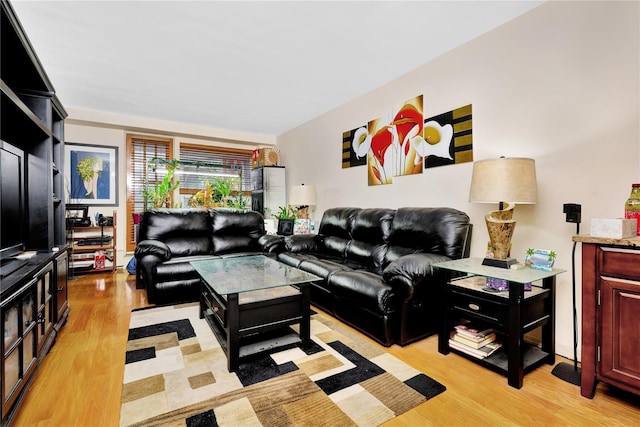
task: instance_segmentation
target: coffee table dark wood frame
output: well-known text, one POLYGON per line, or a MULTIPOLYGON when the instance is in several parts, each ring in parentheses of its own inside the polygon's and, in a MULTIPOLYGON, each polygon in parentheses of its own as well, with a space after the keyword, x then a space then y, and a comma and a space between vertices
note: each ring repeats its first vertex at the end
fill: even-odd
POLYGON ((206 319, 228 358, 228 370, 232 372, 237 370, 241 359, 248 356, 271 351, 275 349, 284 349, 293 347, 299 343, 305 349, 310 345, 310 282, 299 283, 294 286, 287 285, 242 293, 218 294, 210 284, 201 275, 200 318, 206 319), (292 331, 288 326, 294 324, 300 324, 299 335, 292 331))

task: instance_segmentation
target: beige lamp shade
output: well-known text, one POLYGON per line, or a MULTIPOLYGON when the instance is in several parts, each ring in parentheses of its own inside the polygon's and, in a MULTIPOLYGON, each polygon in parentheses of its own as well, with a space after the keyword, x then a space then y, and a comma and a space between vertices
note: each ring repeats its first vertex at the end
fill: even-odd
POLYGON ((500 203, 500 209, 489 212, 485 217, 493 260, 488 257, 484 259, 483 264, 506 268, 517 261, 509 257, 511 242, 516 223, 512 218, 515 204, 532 204, 537 203, 537 188, 535 168, 535 160, 526 158, 503 158, 479 161, 474 163, 469 198, 469 202, 484 203, 500 203))
POLYGON ((474 162, 469 198, 469 202, 484 203, 508 202, 516 204, 537 204, 537 188, 535 166, 535 160, 527 158, 499 158, 474 162))
POLYGON ((316 205, 316 191, 314 186, 301 184, 297 186, 292 187, 290 195, 289 204, 295 206, 299 207, 297 214, 297 218, 305 219, 309 219, 309 206, 316 205))
POLYGON ((311 185, 303 185, 293 186, 291 190, 289 204, 293 206, 305 206, 316 205, 316 191, 315 186, 311 185))

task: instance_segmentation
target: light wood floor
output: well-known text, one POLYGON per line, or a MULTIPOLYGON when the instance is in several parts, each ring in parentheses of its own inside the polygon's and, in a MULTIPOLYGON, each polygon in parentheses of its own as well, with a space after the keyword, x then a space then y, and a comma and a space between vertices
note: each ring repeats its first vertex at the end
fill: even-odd
MULTIPOLYGON (((70 315, 49 355, 45 358, 37 373, 13 425, 20 426, 118 426, 126 339, 131 309, 147 305, 145 291, 136 290, 133 277, 121 272, 116 274, 85 275, 69 281, 70 315)), ((437 337, 431 337, 406 347, 392 346, 387 351, 445 385, 448 391, 385 424, 389 426, 447 425, 458 426, 485 426, 524 425, 529 426, 640 425, 640 397, 624 393, 605 384, 599 384, 593 400, 580 397, 579 388, 556 378, 551 373, 552 366, 544 366, 525 376, 523 389, 517 390, 508 386, 505 378, 454 354, 446 356, 437 353, 437 337)))

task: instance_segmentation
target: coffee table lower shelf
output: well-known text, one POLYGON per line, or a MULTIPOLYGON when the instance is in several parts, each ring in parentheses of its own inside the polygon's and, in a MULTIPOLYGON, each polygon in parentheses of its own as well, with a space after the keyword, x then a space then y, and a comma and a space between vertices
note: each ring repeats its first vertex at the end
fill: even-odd
POLYGON ((201 318, 205 318, 215 335, 228 359, 228 368, 230 372, 238 369, 241 358, 273 351, 275 349, 287 349, 299 344, 306 348, 310 342, 309 284, 301 284, 298 289, 290 286, 286 286, 237 294, 218 295, 208 284, 202 283, 201 305, 201 318), (289 327, 295 324, 300 324, 299 334, 289 327))
MULTIPOLYGON (((263 332, 260 332, 245 336, 239 338, 239 351, 238 355, 240 359, 264 353, 268 353, 276 349, 283 349, 292 348, 302 343, 302 341, 299 335, 294 331, 289 326, 263 332)), ((227 331, 221 327, 219 323, 214 317, 212 311, 208 309, 204 316, 226 355, 229 356, 227 341, 227 331)))

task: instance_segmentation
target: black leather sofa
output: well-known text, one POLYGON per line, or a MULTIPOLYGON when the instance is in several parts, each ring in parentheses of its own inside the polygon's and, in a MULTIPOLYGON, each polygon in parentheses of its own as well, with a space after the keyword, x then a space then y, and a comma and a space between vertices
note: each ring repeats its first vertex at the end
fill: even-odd
POLYGON ((264 218, 258 212, 228 209, 215 209, 155 209, 146 211, 142 216, 138 233, 138 241, 135 252, 136 264, 136 287, 146 289, 149 303, 161 304, 194 301, 199 300, 200 280, 189 261, 234 256, 262 254, 274 256, 275 244, 281 242, 280 236, 265 236, 264 218))
POLYGON ((386 346, 396 343, 404 345, 437 332, 437 320, 442 302, 435 287, 431 266, 435 262, 468 257, 472 226, 466 213, 450 208, 420 208, 380 209, 334 208, 325 211, 316 235, 295 235, 286 237, 284 250, 278 253, 278 259, 282 262, 322 277, 322 281, 314 282, 311 287, 311 301, 386 346))

